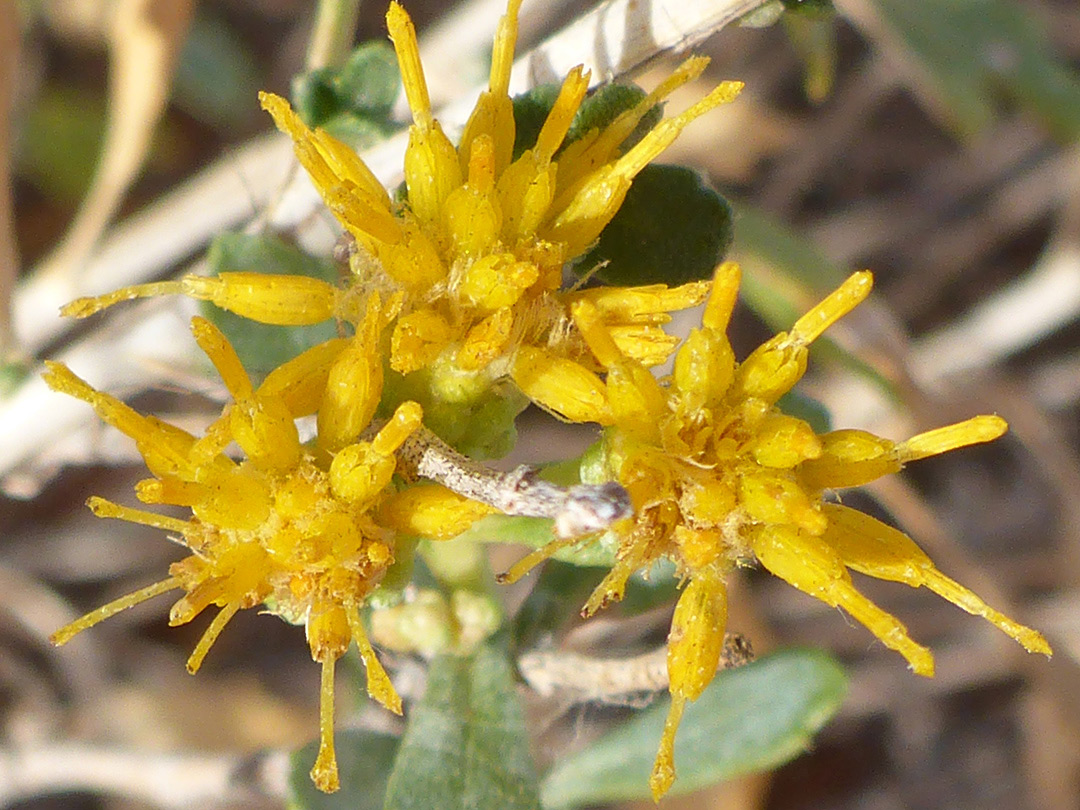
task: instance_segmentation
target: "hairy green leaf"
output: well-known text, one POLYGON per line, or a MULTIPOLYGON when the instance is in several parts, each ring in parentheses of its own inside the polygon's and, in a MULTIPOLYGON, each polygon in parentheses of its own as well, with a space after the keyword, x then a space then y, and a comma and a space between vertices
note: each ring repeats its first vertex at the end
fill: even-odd
POLYGON ((502 810, 539 810, 537 779, 531 758, 524 716, 516 695, 511 666, 503 645, 490 640, 468 657, 438 656, 430 667, 426 692, 420 703, 410 709, 407 728, 387 786, 385 810, 474 810, 478 808, 498 808, 502 810))
POLYGON ((681 166, 651 164, 638 174, 617 214, 601 233, 598 243, 575 267, 575 273, 584 274, 597 267, 595 276, 606 283, 623 286, 660 283, 672 285, 709 278, 730 247, 733 237, 732 210, 726 199, 705 184, 697 172, 681 166))

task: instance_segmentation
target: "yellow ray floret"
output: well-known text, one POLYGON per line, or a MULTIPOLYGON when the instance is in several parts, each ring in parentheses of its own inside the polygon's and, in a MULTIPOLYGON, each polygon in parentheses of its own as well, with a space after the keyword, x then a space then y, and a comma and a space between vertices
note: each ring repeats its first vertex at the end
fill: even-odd
POLYGON ((136 493, 143 503, 187 507, 192 514, 185 520, 92 497, 87 503, 95 515, 165 530, 192 553, 170 567, 168 577, 94 610, 52 635, 58 645, 107 618, 167 591, 182 591, 169 613, 170 626, 185 624, 213 605, 219 609, 190 654, 186 667, 194 674, 237 611, 261 605, 289 621, 305 624, 312 658, 322 666, 319 753, 311 776, 320 790, 337 790, 338 780, 333 743, 334 662, 355 642, 367 669, 368 694, 393 712, 401 713, 400 700, 364 632, 360 611, 393 562, 397 535, 430 527, 436 539, 460 532, 490 511, 434 485, 395 491, 396 452, 422 422, 419 404, 406 400, 373 435, 366 429, 381 393, 378 355, 368 351, 386 324, 378 297, 372 296, 356 337, 316 346, 272 372, 261 385, 255 388, 228 340, 209 320, 194 318, 192 328, 198 342, 220 374, 233 399, 201 439, 139 412, 84 382, 61 364, 50 363, 45 378, 50 387, 88 402, 106 422, 132 437, 155 478, 138 483, 136 493), (310 447, 300 444, 294 419, 320 408, 319 436, 310 447), (239 462, 223 452, 234 441, 244 453, 239 462))
MULTIPOLYGON (((736 565, 752 559, 793 586, 831 606, 842 608, 887 646, 904 656, 915 673, 930 676, 935 668, 930 650, 912 639, 904 625, 857 590, 849 571, 929 589, 970 613, 983 617, 1033 652, 1051 653, 1041 634, 1008 618, 940 571, 907 535, 857 511, 822 500, 826 491, 863 484, 899 470, 908 462, 997 438, 1008 427, 1000 417, 985 414, 896 443, 863 431, 839 430, 819 435, 804 421, 781 412, 774 404, 804 375, 810 343, 867 297, 873 283, 869 272, 856 273, 784 332, 764 344, 738 363, 725 333, 736 299, 741 271, 729 262, 717 268, 699 329, 694 329, 676 353, 672 377, 662 383, 620 348, 604 318, 603 301, 596 293, 577 295, 571 305, 575 325, 604 373, 589 372, 556 385, 559 365, 536 355, 520 355, 514 378, 538 402, 566 419, 597 422, 605 426, 601 463, 589 463, 589 481, 615 479, 626 488, 637 510, 632 523, 614 530, 619 546, 616 564, 586 602, 584 616, 621 597, 629 575, 664 558, 674 561, 678 577, 688 580, 671 625, 668 665, 672 703, 650 782, 655 798, 666 792, 674 777, 673 740, 685 704, 696 697, 712 677, 724 629, 725 577, 736 565)), ((515 577, 558 548, 554 543, 511 569, 515 577)))

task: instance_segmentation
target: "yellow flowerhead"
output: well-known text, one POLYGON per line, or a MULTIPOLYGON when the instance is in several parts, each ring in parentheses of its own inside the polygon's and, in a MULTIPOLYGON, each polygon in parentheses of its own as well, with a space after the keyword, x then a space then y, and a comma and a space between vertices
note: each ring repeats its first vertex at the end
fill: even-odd
POLYGON ((170 611, 170 625, 186 624, 212 604, 220 608, 187 661, 188 671, 196 673, 212 644, 238 610, 259 606, 291 622, 305 624, 312 657, 322 665, 319 755, 311 773, 315 784, 325 792, 338 789, 333 739, 334 662, 355 642, 366 666, 369 695, 399 715, 402 704, 366 636, 359 610, 394 561, 396 533, 416 534, 418 524, 438 528, 443 538, 455 535, 488 510, 435 486, 395 493, 390 484, 396 468, 395 452, 421 422, 421 407, 405 401, 371 440, 362 440, 381 393, 381 360, 370 348, 387 321, 377 298, 372 298, 355 336, 321 344, 275 370, 256 389, 221 331, 202 318, 192 320, 196 340, 218 370, 233 398, 202 438, 135 410, 88 385, 63 365, 51 362, 44 378, 52 388, 88 402, 106 422, 133 438, 153 477, 137 484, 136 495, 144 503, 189 507, 192 517, 182 520, 92 497, 87 503, 95 514, 164 529, 192 553, 170 567, 169 577, 92 611, 53 635, 56 645, 122 610, 170 590, 184 591, 170 611), (294 419, 317 411, 319 434, 312 446, 301 445, 294 419), (223 451, 234 441, 245 457, 237 462, 223 451), (419 492, 433 493, 425 503, 419 492), (397 502, 407 496, 407 508, 397 502))
MULTIPOLYGON (((843 608, 890 648, 902 653, 917 674, 933 675, 931 651, 912 640, 903 624, 862 595, 854 586, 849 570, 915 587, 925 586, 972 614, 984 617, 1033 652, 1051 653, 1042 635, 1007 618, 937 569, 909 537, 870 516, 825 498, 830 490, 860 485, 901 469, 907 462, 1000 437, 1008 427, 998 416, 980 416, 896 443, 859 430, 838 430, 818 436, 806 422, 780 412, 775 403, 804 375, 810 343, 865 298, 873 285, 870 273, 858 272, 795 323, 792 329, 767 341, 739 364, 725 334, 740 280, 738 266, 730 263, 718 267, 700 328, 693 331, 676 354, 673 376, 663 385, 641 364, 620 351, 591 301, 575 302, 572 316, 607 375, 588 375, 543 392, 542 404, 559 414, 606 424, 601 466, 588 477, 617 480, 629 491, 637 513, 631 524, 618 533, 617 561, 582 610, 586 616, 622 596, 629 575, 665 557, 674 562, 678 578, 687 580, 674 614, 667 648, 672 704, 650 783, 655 798, 666 792, 674 778, 673 747, 675 733, 686 702, 695 699, 715 676, 722 647, 727 612, 725 578, 736 566, 758 562, 770 572, 829 605, 843 608)), ((512 569, 507 578, 514 579, 565 541, 535 552, 512 569)))
MULTIPOLYGON (((402 7, 392 2, 386 17, 413 117, 405 159, 405 200, 395 204, 353 152, 323 131, 306 127, 282 98, 263 93, 261 100, 280 128, 294 139, 297 154, 326 202, 358 244, 359 255, 352 262, 357 285, 405 291, 404 310, 393 331, 389 365, 398 373, 427 372, 431 397, 436 402, 473 402, 498 379, 514 372, 515 350, 525 347, 524 370, 560 357, 589 358, 582 344, 570 338, 566 299, 559 294, 563 267, 590 247, 620 207, 635 175, 664 150, 694 117, 736 96, 742 85, 728 81, 682 114, 661 123, 625 153, 619 149, 644 116, 678 86, 700 75, 708 60, 690 59, 653 93, 602 130, 593 131, 559 151, 588 88, 589 75, 576 68, 567 77, 534 145, 514 159, 515 123, 508 89, 517 27, 518 0, 512 0, 496 34, 490 78, 455 148, 432 113, 412 22, 402 7)), ((650 287, 653 309, 607 309, 608 322, 629 354, 654 365, 674 348, 660 328, 670 310, 701 302, 703 285, 687 285, 677 291, 650 287)))
MULTIPOLYGON (((603 127, 563 143, 589 87, 589 75, 579 67, 568 74, 533 146, 516 157, 513 105, 508 92, 520 0, 511 0, 496 32, 489 85, 480 97, 456 148, 433 116, 413 25, 405 10, 393 1, 386 16, 413 119, 404 161, 405 196, 396 202, 355 152, 323 130, 307 128, 282 97, 263 92, 259 98, 279 128, 293 139, 296 154, 325 202, 357 245, 345 291, 314 279, 241 273, 140 285, 69 305, 64 313, 82 317, 120 300, 166 293, 185 293, 262 322, 287 325, 312 324, 332 317, 356 324, 356 300, 372 293, 403 295, 389 350, 389 368, 413 378, 392 392, 390 399, 420 398, 435 431, 447 434, 463 406, 476 408, 497 381, 510 376, 527 382, 573 359, 596 368, 569 318, 568 306, 576 295, 560 292, 564 266, 585 253, 618 211, 636 175, 671 144, 682 129, 705 111, 736 98, 743 84, 727 81, 681 114, 661 122, 630 148, 622 148, 643 118, 679 86, 699 76, 709 60, 692 57, 642 101, 603 127), (455 409, 455 418, 441 419, 442 407, 455 409)), ((677 344, 661 330, 671 311, 702 302, 708 285, 690 284, 672 290, 663 285, 639 288, 640 296, 608 296, 600 307, 611 333, 626 354, 652 366, 666 359, 677 344)))

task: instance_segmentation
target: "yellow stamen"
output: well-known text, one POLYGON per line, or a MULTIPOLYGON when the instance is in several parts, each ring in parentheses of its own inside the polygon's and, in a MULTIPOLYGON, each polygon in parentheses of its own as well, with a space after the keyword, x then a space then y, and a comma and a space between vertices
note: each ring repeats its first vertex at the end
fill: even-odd
POLYGON ((997 415, 979 415, 959 423, 942 427, 919 434, 897 445, 896 450, 900 462, 904 463, 944 453, 965 446, 988 442, 997 439, 1008 430, 1007 422, 997 415))
POLYGON ((156 596, 181 587, 181 580, 177 577, 170 577, 119 598, 88 613, 53 633, 50 637, 50 642, 57 646, 63 646, 76 635, 106 619, 156 596))
POLYGON ((169 294, 178 294, 182 292, 180 281, 163 281, 159 282, 128 286, 112 292, 98 296, 90 297, 81 297, 61 307, 60 312, 63 317, 84 318, 120 302, 169 294))
POLYGON ((430 100, 421 62, 415 28, 410 17, 403 7, 396 2, 391 3, 386 15, 387 28, 399 62, 402 79, 408 102, 416 127, 425 132, 431 128, 434 121, 431 110, 430 100))
POLYGON ((1027 651, 1051 655, 1051 649, 1045 638, 1038 632, 1014 621, 990 607, 974 593, 940 572, 919 546, 902 532, 862 512, 837 504, 824 504, 823 509, 829 520, 828 540, 836 549, 847 567, 878 579, 901 582, 913 588, 924 586, 969 613, 986 619, 1022 645, 1027 651))
POLYGON ((571 70, 562 84, 559 94, 543 125, 533 150, 538 163, 543 166, 550 162, 564 139, 588 89, 590 74, 578 66, 571 70))
POLYGON ((226 626, 240 608, 240 602, 234 601, 227 604, 221 608, 203 634, 186 663, 186 669, 191 674, 197 673, 210 649, 226 626))
POLYGON ((789 334, 791 339, 798 344, 807 345, 813 342, 831 325, 850 312, 869 295, 873 285, 873 277, 869 271, 859 271, 854 273, 838 288, 796 321, 789 334))
POLYGON ((366 669, 367 675, 367 694, 387 709, 398 715, 403 713, 402 702, 387 673, 380 661, 368 638, 361 618, 355 607, 347 608, 347 616, 350 630, 366 669))
POLYGON ((537 565, 547 559, 560 550, 582 540, 580 536, 574 537, 556 538, 540 548, 533 551, 518 561, 505 572, 496 576, 497 582, 501 584, 514 584, 527 574, 537 565))
POLYGON ((217 370, 229 392, 235 400, 245 400, 251 397, 253 390, 250 379, 233 347, 223 333, 211 321, 199 316, 192 318, 191 328, 197 343, 217 370))
POLYGON ((86 503, 96 517, 103 518, 112 518, 160 529, 183 536, 192 527, 189 522, 143 510, 122 506, 99 496, 91 496, 86 503))
POLYGON ((340 786, 334 744, 334 678, 336 657, 328 656, 322 660, 319 721, 320 743, 318 755, 310 774, 311 779, 321 791, 328 793, 337 791, 340 786))
POLYGON ((719 331, 726 332, 736 303, 741 280, 741 268, 736 262, 724 262, 715 269, 711 291, 702 316, 702 323, 704 327, 719 331))

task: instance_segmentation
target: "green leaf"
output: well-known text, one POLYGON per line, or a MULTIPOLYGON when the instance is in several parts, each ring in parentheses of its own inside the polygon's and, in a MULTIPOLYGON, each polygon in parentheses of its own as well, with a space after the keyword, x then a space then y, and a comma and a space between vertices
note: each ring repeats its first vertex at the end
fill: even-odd
POLYGON ((318 752, 318 741, 313 742, 292 754, 287 789, 287 805, 292 810, 381 810, 386 792, 386 784, 399 748, 399 738, 390 735, 362 729, 345 729, 334 734, 341 789, 334 794, 325 794, 315 788, 311 781, 309 774, 318 752))
POLYGON ((502 645, 489 640, 468 657, 438 656, 431 664, 425 696, 409 713, 408 725, 387 786, 385 810, 468 810, 495 808, 502 810, 539 810, 538 787, 523 714, 515 690, 511 665, 502 645))
MULTIPOLYGON (((543 547, 554 539, 552 520, 544 518, 498 515, 490 515, 476 522, 458 537, 469 541, 489 543, 495 542, 522 545, 535 549, 543 547)), ((615 562, 614 552, 618 541, 609 532, 594 540, 587 540, 584 545, 567 547, 556 552, 552 558, 584 567, 611 567, 615 562)))
POLYGON ((335 114, 323 121, 322 126, 325 130, 338 139, 350 145, 354 150, 359 151, 366 149, 385 139, 390 131, 390 127, 370 117, 346 111, 335 114))
POLYGON ((651 164, 638 174, 617 214, 601 233, 598 243, 574 268, 578 274, 584 274, 599 266, 595 277, 612 285, 634 285, 660 283, 673 285, 710 278, 714 269, 727 252, 733 237, 731 206, 721 195, 706 185, 698 173, 685 167, 651 164))
POLYGON ((397 99, 401 86, 401 78, 395 53, 391 45, 382 41, 373 41, 361 45, 354 50, 330 84, 343 109, 385 121, 397 99))
POLYGON ((294 109, 303 122, 310 127, 322 126, 326 120, 339 112, 339 102, 332 85, 336 73, 332 68, 324 67, 294 76, 290 88, 291 102, 294 109))
MULTIPOLYGON (((257 379, 308 348, 337 336, 337 326, 333 320, 312 326, 286 327, 258 323, 218 308, 207 302, 199 305, 204 315, 223 331, 233 345, 248 372, 257 379)), ((332 262, 312 257, 272 234, 248 234, 225 232, 215 238, 206 256, 213 276, 222 272, 245 271, 267 274, 293 274, 319 278, 332 283, 337 282, 337 269, 332 262)))
POLYGON ((97 159, 105 124, 106 107, 104 97, 94 91, 52 82, 45 84, 33 105, 29 107, 18 146, 17 170, 52 200, 67 204, 77 203, 88 189, 97 159))
MULTIPOLYGON (((603 131, 620 115, 640 103, 647 95, 645 91, 635 85, 625 84, 608 84, 597 88, 589 93, 581 105, 570 127, 563 146, 579 139, 595 129, 603 131)), ((663 109, 660 103, 650 109, 627 138, 620 146, 620 152, 624 152, 635 144, 662 119, 663 109)))
POLYGON ((982 131, 999 116, 992 92, 997 87, 1032 111, 1062 140, 1073 140, 1080 132, 1080 75, 1052 52, 1050 41, 1028 8, 1012 0, 954 0, 932 3, 912 3, 907 0, 875 0, 870 5, 887 33, 900 43, 919 76, 928 78, 935 112, 941 113, 960 135, 971 137, 982 131))
MULTIPOLYGON (((681 795, 752 772, 777 767, 805 750, 815 734, 838 709, 846 692, 846 677, 838 663, 819 650, 785 650, 743 667, 722 672, 695 702, 688 704, 674 745, 677 777, 669 796, 681 795)), ((648 780, 669 706, 665 699, 559 764, 543 779, 542 804, 549 810, 649 798, 648 780)))
POLYGON ((176 104, 193 117, 209 125, 221 128, 231 127, 257 115, 256 95, 259 88, 260 73, 249 50, 233 29, 222 19, 205 13, 202 5, 192 24, 176 67, 173 98, 176 104))

